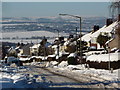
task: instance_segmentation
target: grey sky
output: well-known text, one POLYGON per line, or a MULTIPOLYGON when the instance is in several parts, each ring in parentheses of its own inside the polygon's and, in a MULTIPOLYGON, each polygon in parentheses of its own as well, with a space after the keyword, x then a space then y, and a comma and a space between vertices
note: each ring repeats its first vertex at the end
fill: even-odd
POLYGON ((109 7, 110 3, 108 2, 3 2, 2 5, 2 12, 3 16, 12 17, 39 17, 54 16, 58 16, 59 13, 64 13, 77 15, 84 16, 103 16, 108 17, 109 15, 109 7))

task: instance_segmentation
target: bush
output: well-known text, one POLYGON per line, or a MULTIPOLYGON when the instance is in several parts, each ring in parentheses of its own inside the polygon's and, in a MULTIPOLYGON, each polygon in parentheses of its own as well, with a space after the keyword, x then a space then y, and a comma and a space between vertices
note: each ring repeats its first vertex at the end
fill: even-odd
POLYGON ((74 57, 70 57, 68 58, 67 59, 68 65, 76 65, 77 63, 77 59, 74 57))

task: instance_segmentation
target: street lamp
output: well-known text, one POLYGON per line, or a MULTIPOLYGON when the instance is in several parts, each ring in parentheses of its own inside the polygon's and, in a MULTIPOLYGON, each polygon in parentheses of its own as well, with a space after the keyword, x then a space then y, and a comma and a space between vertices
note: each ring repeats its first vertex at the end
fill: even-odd
POLYGON ((110 47, 108 45, 109 53, 109 59, 108 66, 109 72, 111 68, 110 61, 110 47))
POLYGON ((57 49, 58 61, 59 62, 60 62, 59 57, 59 30, 57 29, 53 29, 56 30, 58 33, 58 38, 57 49))
POLYGON ((82 33, 81 24, 81 17, 79 16, 67 14, 60 14, 58 15, 65 16, 69 16, 74 17, 79 19, 80 27, 79 25, 80 29, 80 55, 82 61, 82 53, 81 42, 81 38, 82 34, 81 31, 82 33))

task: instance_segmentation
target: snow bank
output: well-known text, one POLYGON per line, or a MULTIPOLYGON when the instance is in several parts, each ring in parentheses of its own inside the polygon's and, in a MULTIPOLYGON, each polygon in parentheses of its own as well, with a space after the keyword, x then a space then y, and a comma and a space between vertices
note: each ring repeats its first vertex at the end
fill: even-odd
POLYGON ((50 61, 52 62, 47 62, 46 67, 52 67, 58 64, 58 62, 56 61, 50 61))
POLYGON ((30 60, 30 58, 19 58, 20 61, 25 61, 30 60))
POLYGON ((117 56, 120 56, 120 53, 110 53, 108 54, 104 54, 96 55, 92 55, 88 56, 86 60, 89 61, 93 61, 102 62, 106 62, 111 61, 111 62, 120 60, 120 58, 117 56))
POLYGON ((104 50, 102 51, 90 51, 85 53, 83 53, 87 56, 95 54, 101 54, 105 52, 104 50))
MULTIPOLYGON (((89 75, 94 76, 98 78, 98 79, 102 78, 103 80, 116 81, 120 81, 120 79, 118 75, 120 74, 118 74, 120 70, 120 69, 112 71, 114 72, 112 73, 111 74, 109 70, 96 69, 90 68, 91 69, 78 70, 74 70, 71 72, 75 73, 89 75)), ((91 76, 91 78, 92 78, 92 77, 91 76)))
POLYGON ((57 66, 60 67, 64 67, 68 66, 68 65, 67 61, 63 61, 57 66))
POLYGON ((65 68, 67 69, 72 70, 81 70, 85 69, 85 65, 83 64, 81 65, 69 65, 65 68))
POLYGON ((62 67, 57 66, 59 67, 55 66, 54 68, 57 68, 57 72, 63 72, 61 73, 66 72, 68 72, 73 73, 79 75, 86 75, 91 77, 91 81, 92 79, 93 78, 97 78, 97 80, 102 81, 115 82, 119 82, 120 80, 119 74, 120 70, 120 69, 115 70, 114 69, 112 74, 109 70, 99 69, 89 68, 89 69, 84 67, 87 65, 83 64, 79 64, 81 65, 70 65, 62 67))
POLYGON ((0 73, 0 83, 2 84, 2 88, 22 88, 20 87, 24 88, 24 86, 27 86, 27 81, 24 74, 19 74, 11 73, 13 74, 7 73, 0 73))

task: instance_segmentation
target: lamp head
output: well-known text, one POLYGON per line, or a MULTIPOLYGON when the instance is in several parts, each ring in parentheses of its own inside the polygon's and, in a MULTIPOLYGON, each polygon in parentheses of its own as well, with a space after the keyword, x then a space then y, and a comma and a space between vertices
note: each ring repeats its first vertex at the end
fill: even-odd
POLYGON ((58 14, 62 16, 68 15, 66 14, 58 14))

